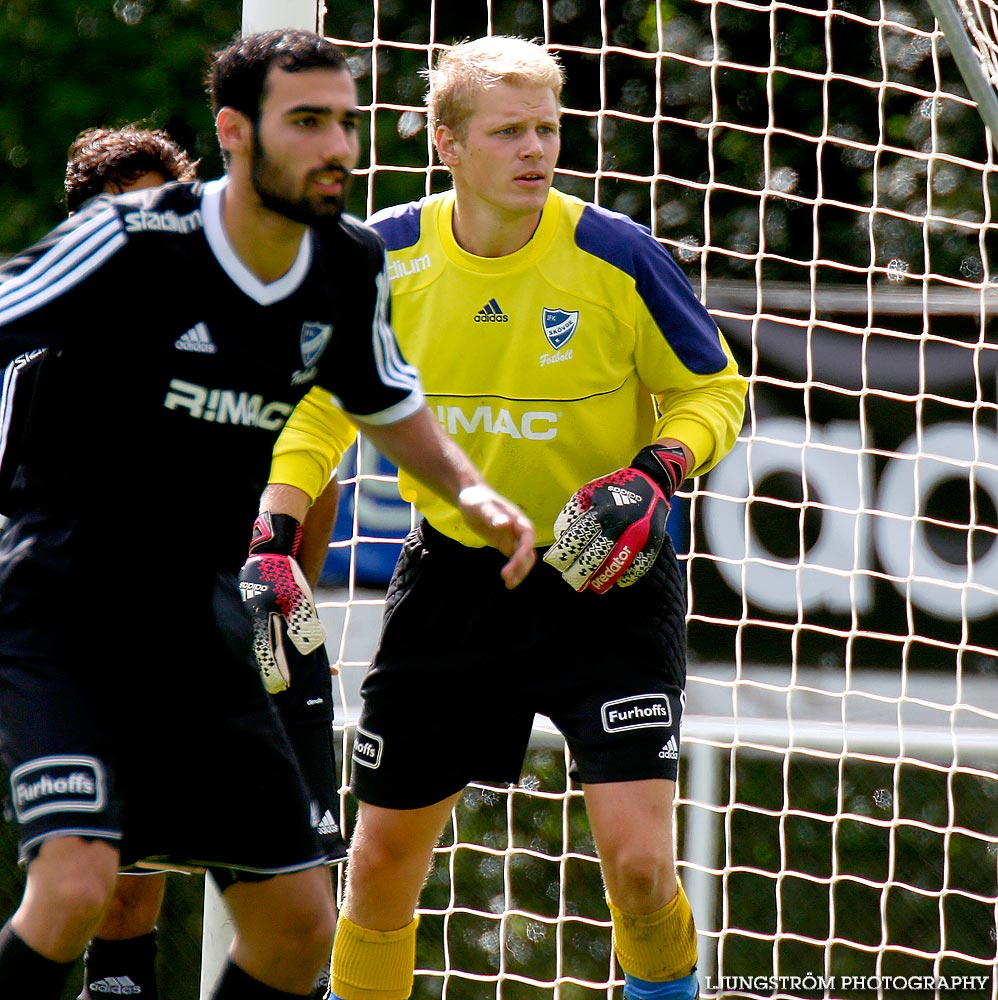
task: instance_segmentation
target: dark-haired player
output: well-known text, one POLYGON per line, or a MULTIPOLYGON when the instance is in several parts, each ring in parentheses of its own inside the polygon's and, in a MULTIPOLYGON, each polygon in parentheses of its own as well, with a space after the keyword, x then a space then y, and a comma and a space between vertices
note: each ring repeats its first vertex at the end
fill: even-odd
MULTIPOLYGON (((344 193, 358 155, 356 92, 342 53, 314 33, 289 31, 245 37, 215 55, 208 80, 227 177, 208 184, 182 183, 94 201, 25 255, 31 263, 0 283, 0 363, 15 382, 20 360, 44 349, 14 473, 2 501, 9 522, 0 540, 0 739, 28 880, 21 904, 0 933, 0 995, 54 1000, 105 911, 121 866, 191 864, 230 874, 224 898, 237 932, 214 997, 245 1000, 309 995, 331 944, 335 910, 303 778, 253 659, 282 628, 304 650, 323 641, 304 579, 294 560, 310 497, 271 485, 246 547, 276 438, 290 412, 306 394, 335 398, 384 453, 460 508, 471 524, 509 557, 503 578, 514 587, 533 565, 533 530, 523 514, 489 488, 462 452, 441 435, 389 326, 384 254, 378 237, 342 212, 344 193)), ((316 450, 329 447, 327 426, 316 424, 316 450)))
POLYGON ((95 127, 80 133, 68 149, 64 186, 68 213, 72 214, 90 199, 100 194, 116 194, 160 185, 170 181, 191 181, 195 179, 198 163, 163 130, 140 128, 134 124, 118 128, 95 127))
MULTIPOLYGON (((286 689, 272 693, 301 768, 310 794, 311 817, 329 864, 339 864, 347 851, 338 823, 338 779, 333 742, 333 712, 328 655, 324 646, 306 656, 291 644, 283 651, 290 662, 286 689)), ((79 1000, 97 1000, 111 992, 126 989, 146 1000, 155 1000, 159 995, 156 973, 157 925, 164 898, 166 874, 146 871, 120 875, 111 903, 84 956, 84 984, 79 1000)), ((93 197, 158 186, 172 180, 195 180, 197 164, 166 132, 129 125, 121 128, 92 128, 80 133, 68 150, 65 180, 67 208, 72 214, 93 197)), ((311 588, 317 585, 337 511, 338 485, 334 476, 309 510, 303 526, 302 545, 296 557, 311 588)), ((344 451, 355 437, 354 427, 341 415, 337 436, 344 451)))

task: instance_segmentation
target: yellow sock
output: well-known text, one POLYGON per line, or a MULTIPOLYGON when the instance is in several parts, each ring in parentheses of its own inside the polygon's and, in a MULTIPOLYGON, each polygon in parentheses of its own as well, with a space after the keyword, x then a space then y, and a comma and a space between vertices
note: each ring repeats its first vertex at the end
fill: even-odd
POLYGON ((414 976, 416 935, 418 918, 399 930, 384 932, 363 928, 341 915, 338 919, 334 944, 331 971, 331 987, 333 995, 340 1000, 406 1000, 412 992, 414 976))
POLYGON ((689 975, 697 963, 696 929, 690 905, 680 883, 677 895, 661 909, 646 915, 627 914, 621 911, 607 898, 613 925, 614 948, 620 965, 624 972, 638 979, 650 982, 665 982, 689 975))

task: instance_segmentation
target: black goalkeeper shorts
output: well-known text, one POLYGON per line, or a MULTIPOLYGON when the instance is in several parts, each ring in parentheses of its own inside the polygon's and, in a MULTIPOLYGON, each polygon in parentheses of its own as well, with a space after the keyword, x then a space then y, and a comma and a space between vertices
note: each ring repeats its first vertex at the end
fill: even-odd
POLYGON ((358 800, 388 808, 416 808, 433 804, 461 790, 470 781, 513 783, 518 781, 535 714, 547 715, 564 736, 574 759, 574 775, 585 784, 677 777, 685 681, 685 583, 669 538, 653 568, 633 586, 602 594, 575 592, 556 571, 540 560, 523 583, 509 592, 498 574, 506 559, 492 548, 468 549, 439 533, 424 521, 406 540, 388 591, 382 637, 362 687, 363 707, 352 755, 351 786, 358 800))

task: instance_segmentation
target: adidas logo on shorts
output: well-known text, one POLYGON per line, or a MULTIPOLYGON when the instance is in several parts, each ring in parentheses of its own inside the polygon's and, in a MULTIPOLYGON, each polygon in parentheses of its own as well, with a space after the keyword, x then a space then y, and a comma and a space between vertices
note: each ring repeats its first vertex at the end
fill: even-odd
POLYGON ((327 809, 316 827, 318 833, 322 835, 333 835, 339 833, 339 827, 330 810, 327 809))
POLYGON ((670 736, 669 739, 659 752, 658 756, 662 759, 675 760, 679 760, 678 746, 674 736, 670 736))
POLYGON ((90 992, 113 996, 134 996, 139 995, 143 992, 140 986, 127 976, 120 977, 106 977, 89 985, 90 992))

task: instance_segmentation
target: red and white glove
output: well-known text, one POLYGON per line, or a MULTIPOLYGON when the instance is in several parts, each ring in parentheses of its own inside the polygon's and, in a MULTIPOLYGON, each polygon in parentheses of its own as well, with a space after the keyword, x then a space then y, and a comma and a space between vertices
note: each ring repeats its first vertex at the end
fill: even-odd
POLYGON ((592 481, 576 491, 557 518, 554 528, 556 540, 543 556, 544 561, 560 571, 567 582, 577 591, 590 590, 602 594, 615 585, 625 587, 635 583, 655 562, 664 541, 671 497, 686 477, 687 462, 683 448, 655 444, 642 449, 629 466, 592 481))
POLYGON ((254 653, 266 690, 273 695, 290 687, 290 673, 284 648, 285 634, 302 654, 320 649, 327 635, 315 608, 309 586, 295 558, 300 544, 302 531, 300 523, 289 515, 264 511, 259 514, 254 524, 249 556, 240 573, 239 584, 241 595, 252 622, 254 653))

